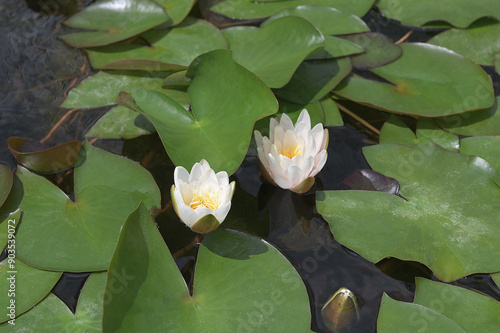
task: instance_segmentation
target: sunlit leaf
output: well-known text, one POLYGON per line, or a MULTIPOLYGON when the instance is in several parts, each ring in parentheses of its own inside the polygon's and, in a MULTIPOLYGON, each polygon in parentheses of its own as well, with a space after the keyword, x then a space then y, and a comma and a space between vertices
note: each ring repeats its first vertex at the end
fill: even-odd
POLYGON ((215 49, 227 48, 227 42, 221 32, 207 21, 188 18, 179 25, 167 30, 151 30, 140 35, 141 43, 125 42, 86 50, 93 67, 104 69, 121 69, 168 70, 178 70, 186 68, 197 56, 215 49), (145 40, 148 45, 144 45, 145 40))
POLYGON ((500 52, 500 23, 496 23, 485 25, 474 25, 467 29, 450 29, 439 34, 432 38, 429 42, 431 44, 444 47, 460 54, 482 65, 488 65, 492 66, 494 63, 494 57, 497 52, 500 52))
POLYGON ((48 180, 32 173, 22 167, 18 167, 17 174, 22 183, 23 198, 20 207, 23 211, 23 218, 16 235, 16 248, 18 257, 29 265, 39 268, 51 270, 79 272, 85 271, 106 270, 117 240, 119 231, 129 213, 142 201, 147 202, 148 207, 160 205, 160 193, 151 175, 137 164, 125 158, 100 150, 85 142, 75 169, 74 201, 48 180))
POLYGON ((484 159, 500 173, 500 137, 483 137, 479 136, 477 137, 473 137, 465 138, 460 140, 460 153, 466 155, 473 155, 478 156, 484 159))
POLYGON ((415 134, 407 125, 394 115, 391 115, 381 129, 379 141, 381 143, 394 143, 407 145, 413 147, 419 143, 428 142, 434 143, 450 151, 458 152, 459 146, 459 138, 455 135, 439 128, 433 119, 420 117, 417 123, 416 133, 415 134))
MULTIPOLYGON (((487 109, 475 111, 444 117, 438 118, 437 121, 440 126, 448 131, 459 135, 474 136, 478 136, 482 135, 486 136, 493 135, 500 136, 500 112, 498 112, 498 97, 496 97, 494 105, 487 109)), ((489 98, 489 94, 484 87, 478 86, 483 91, 476 90, 476 97, 484 99, 489 98)))
POLYGON ((222 31, 228 40, 230 49, 233 53, 234 60, 256 74, 271 88, 278 88, 284 86, 290 79, 298 66, 308 55, 324 46, 324 38, 313 25, 304 19, 293 16, 289 16, 280 18, 269 23, 265 22, 260 28, 247 26, 240 26, 226 29, 222 31))
POLYGON ((381 82, 363 78, 353 74, 334 89, 336 94, 363 104, 394 112, 435 117, 491 107, 494 102, 494 94, 490 77, 483 71, 481 67, 460 55, 443 48, 427 44, 417 43, 404 43, 399 45, 403 53, 401 57, 387 65, 372 69, 371 72, 385 80, 381 82))
MULTIPOLYGON (((219 229, 206 235, 198 252, 192 297, 158 230, 145 207, 141 205, 126 221, 110 266, 110 272, 118 272, 130 277, 123 292, 113 294, 110 302, 104 305, 103 328, 105 332, 135 332, 139 331, 198 332, 208 331, 227 332, 248 331, 256 329, 260 332, 310 332, 310 311, 307 293, 300 277, 282 254, 265 241, 241 232, 219 229)), ((113 290, 114 273, 109 273, 106 293, 113 290)))
POLYGON ((168 21, 170 18, 162 7, 152 0, 100 0, 80 11, 65 21, 65 24, 75 28, 81 28, 95 31, 78 32, 62 35, 61 37, 65 42, 74 47, 86 47, 107 45, 119 41, 123 40, 143 32, 168 21))
POLYGON ((176 25, 180 23, 188 14, 196 2, 196 0, 153 0, 165 9, 172 21, 172 25, 176 25))
MULTIPOLYGON (((0 249, 4 249, 7 245, 9 237, 9 233, 15 236, 15 228, 17 228, 17 225, 20 220, 21 213, 20 209, 13 212, 6 212, 3 206, 1 211, 0 209, 0 249)), ((13 236, 10 236, 12 240, 13 236)))
POLYGON ((8 142, 9 150, 19 163, 32 171, 40 173, 47 173, 56 172, 67 168, 73 165, 76 161, 81 145, 81 141, 72 141, 60 144, 56 146, 48 148, 39 144, 37 146, 28 140, 20 137, 9 137, 8 142))
POLYGON ((425 0, 400 0, 396 1, 390 0, 381 0, 377 2, 377 6, 386 17, 401 21, 402 24, 412 26, 419 26, 431 21, 442 21, 447 22, 459 28, 465 28, 478 19, 484 17, 492 17, 500 19, 500 2, 493 0, 486 0, 473 2, 466 0, 456 0, 452 2, 445 1, 425 0))
POLYGON ((355 55, 350 58, 353 66, 360 69, 368 69, 383 66, 395 60, 400 57, 402 52, 400 47, 394 44, 390 38, 380 33, 374 32, 367 32, 363 33, 352 34, 341 37, 346 40, 352 42, 363 48, 366 52, 361 54, 355 55))
POLYGON ((500 244, 493 239, 500 231, 500 216, 497 211, 500 204, 500 187, 495 183, 498 173, 482 159, 446 151, 431 143, 422 143, 413 148, 401 145, 387 144, 365 147, 363 151, 368 162, 374 170, 399 181, 401 197, 386 193, 365 191, 327 191, 317 194, 317 209, 329 223, 335 237, 339 242, 375 263, 386 257, 393 257, 421 262, 428 266, 439 279, 449 282, 476 272, 495 272, 500 270, 500 262, 490 255, 500 250, 500 244))
MULTIPOLYGON (((104 288, 106 281, 106 272, 91 274, 85 283, 79 296, 75 315, 69 309, 58 297, 53 294, 49 294, 45 299, 28 312, 17 318, 16 317, 15 326, 9 325, 8 332, 38 332, 42 333, 65 332, 80 332, 97 333, 102 332, 102 326, 101 322, 102 318, 103 298, 109 295, 104 295, 104 288)), ((8 324, 4 323, 0 325, 0 329, 6 328, 8 324)))
POLYGON ((218 3, 210 8, 214 12, 218 13, 230 18, 245 19, 265 18, 271 16, 284 9, 297 7, 303 5, 317 5, 335 8, 347 14, 351 14, 362 17, 369 11, 375 0, 355 0, 346 2, 342 0, 301 0, 279 1, 268 1, 264 2, 248 0, 226 0, 218 3))
POLYGON ((165 95, 149 90, 137 90, 132 94, 138 106, 151 121, 156 128, 168 154, 174 163, 189 169, 202 159, 206 159, 212 168, 218 171, 225 170, 231 175, 241 163, 248 149, 254 122, 262 117, 275 113, 278 107, 274 96, 266 85, 257 77, 232 59, 231 52, 224 50, 217 50, 205 54, 196 59, 186 74, 194 79, 188 90, 192 113, 187 111, 179 104, 165 95))
POLYGON ((138 87, 162 92, 187 108, 189 104, 189 101, 186 93, 177 90, 163 89, 162 86, 164 77, 161 73, 143 72, 116 72, 112 73, 100 72, 86 79, 75 88, 70 91, 66 100, 62 103, 61 107, 68 108, 92 108, 116 104, 116 99, 120 91, 125 91, 131 93, 134 88, 138 87))
POLYGON ((296 16, 304 18, 314 25, 323 35, 339 35, 357 33, 369 31, 369 28, 363 20, 354 15, 342 12, 337 9, 332 7, 313 5, 302 5, 297 7, 285 9, 270 17, 266 22, 268 23, 284 16, 296 16))
POLYGON ((129 139, 156 132, 154 126, 141 114, 135 111, 122 106, 117 106, 106 113, 92 126, 86 134, 86 137, 90 137, 121 139, 129 139))
POLYGON ((28 266, 15 257, 11 262, 7 257, 0 264, 0 288, 6 293, 0 299, 0 305, 4 310, 0 318, 0 322, 4 322, 14 318, 7 316, 10 312, 9 307, 12 299, 15 301, 14 313, 16 317, 19 316, 33 307, 50 292, 62 274, 61 272, 54 272, 39 270, 28 266), (11 294, 9 297, 9 289, 11 289, 11 294))

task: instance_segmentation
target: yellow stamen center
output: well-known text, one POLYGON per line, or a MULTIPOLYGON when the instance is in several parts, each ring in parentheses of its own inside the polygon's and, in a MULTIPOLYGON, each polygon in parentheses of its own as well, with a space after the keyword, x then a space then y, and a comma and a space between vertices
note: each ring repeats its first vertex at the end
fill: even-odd
POLYGON ((214 197, 215 195, 210 196, 208 192, 204 195, 200 195, 197 191, 196 193, 191 201, 189 205, 192 209, 195 209, 199 207, 205 207, 211 209, 217 209, 219 205, 218 200, 214 197))
POLYGON ((299 146, 291 146, 293 147, 288 147, 285 149, 279 149, 278 153, 291 159, 295 156, 300 155, 301 155, 302 152, 299 146))

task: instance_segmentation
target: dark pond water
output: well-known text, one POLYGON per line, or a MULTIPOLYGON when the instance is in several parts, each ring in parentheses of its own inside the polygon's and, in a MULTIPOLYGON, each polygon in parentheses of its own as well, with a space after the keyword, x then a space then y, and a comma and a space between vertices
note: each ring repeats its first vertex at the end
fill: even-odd
MULTIPOLYGON (((361 306, 359 320, 344 332, 375 332, 379 303, 384 292, 396 299, 410 302, 413 298, 415 276, 432 277, 428 269, 417 263, 387 259, 375 265, 337 243, 327 224, 315 210, 315 194, 298 195, 262 183, 256 158, 249 155, 233 177, 237 181, 232 210, 224 223, 225 227, 246 231, 264 238, 277 247, 291 262, 303 278, 310 296, 313 319, 312 328, 318 332, 330 332, 323 322, 320 311, 324 303, 341 287, 346 287, 357 295, 361 306)), ((67 46, 56 37, 67 30, 61 23, 67 14, 91 2, 62 0, 51 2, 58 6, 44 7, 35 1, 3 0, 0 4, 0 34, 4 36, 0 50, 0 152, 0 162, 14 167, 15 163, 7 147, 7 139, 11 136, 19 136, 37 141, 43 140, 57 122, 67 111, 58 107, 65 97, 68 90, 91 72, 82 52, 67 46)), ((330 128, 330 145, 328 149, 328 162, 317 178, 316 190, 339 189, 343 180, 357 169, 367 169, 368 165, 361 153, 361 148, 375 140, 359 132, 355 121, 346 117, 347 126, 330 128)), ((163 206, 168 205, 170 187, 173 182, 173 166, 156 135, 151 135, 124 142, 119 140, 98 140, 96 145, 139 161, 154 175, 163 195, 163 206)), ((159 228, 167 243, 188 283, 191 279, 196 249, 189 249, 181 255, 182 249, 192 241, 195 235, 180 222, 170 207, 157 217, 159 228)), ((52 145, 75 139, 83 140, 85 132, 105 110, 81 110, 72 114, 45 142, 52 145)), ((65 274, 53 291, 74 310, 81 284, 89 274, 65 274)), ((383 31, 396 41, 409 30, 391 21, 382 18, 374 11, 364 18, 374 31, 383 31)), ((476 275, 454 283, 477 289, 500 300, 500 292, 487 275, 476 275)), ((380 125, 387 116, 377 111, 360 109, 374 125, 380 125)), ((416 31, 410 37, 410 41, 425 41, 433 34, 416 31)))

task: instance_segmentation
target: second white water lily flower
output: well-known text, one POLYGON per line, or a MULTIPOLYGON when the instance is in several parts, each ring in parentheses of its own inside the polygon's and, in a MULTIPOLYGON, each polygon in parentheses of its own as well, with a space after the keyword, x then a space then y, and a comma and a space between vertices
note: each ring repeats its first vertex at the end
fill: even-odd
POLYGON ((259 131, 255 131, 255 138, 257 145, 259 164, 262 173, 265 179, 271 183, 279 186, 284 189, 289 189, 298 193, 306 193, 314 184, 314 177, 323 167, 327 161, 328 130, 323 128, 321 123, 317 124, 311 130, 311 123, 310 116, 305 108, 300 114, 295 126, 287 114, 282 115, 280 120, 273 118, 270 121, 270 133, 269 137, 263 136, 259 131))
POLYGON ((190 173, 182 166, 176 167, 174 171, 174 184, 171 189, 171 195, 175 211, 181 220, 194 231, 198 233, 206 233, 215 230, 225 219, 231 207, 231 199, 234 192, 235 182, 229 183, 228 174, 224 171, 215 173, 206 160, 202 160, 200 163, 196 163, 192 168, 190 173))

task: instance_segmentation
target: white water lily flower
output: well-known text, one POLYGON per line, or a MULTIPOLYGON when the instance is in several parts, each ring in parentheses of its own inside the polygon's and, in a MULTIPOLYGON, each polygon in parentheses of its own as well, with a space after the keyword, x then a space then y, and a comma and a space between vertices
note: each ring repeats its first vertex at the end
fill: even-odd
POLYGON ((310 116, 305 108, 300 114, 295 126, 287 114, 282 115, 280 120, 273 118, 270 121, 270 133, 269 138, 263 135, 257 130, 254 132, 257 145, 259 164, 262 174, 267 181, 284 189, 289 189, 298 193, 304 193, 310 190, 314 183, 314 177, 323 167, 327 161, 328 130, 320 123, 311 128, 310 116))
POLYGON ((235 185, 234 181, 229 184, 229 178, 227 173, 223 171, 215 173, 206 160, 202 160, 200 163, 196 163, 192 168, 190 173, 182 166, 176 167, 174 171, 174 184, 171 188, 171 195, 175 211, 181 220, 194 231, 198 233, 206 233, 215 230, 225 219, 231 207, 231 199, 234 192, 235 185))

